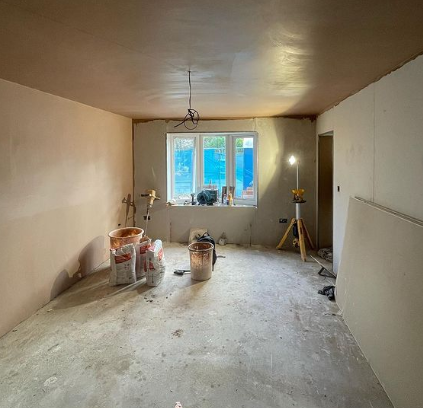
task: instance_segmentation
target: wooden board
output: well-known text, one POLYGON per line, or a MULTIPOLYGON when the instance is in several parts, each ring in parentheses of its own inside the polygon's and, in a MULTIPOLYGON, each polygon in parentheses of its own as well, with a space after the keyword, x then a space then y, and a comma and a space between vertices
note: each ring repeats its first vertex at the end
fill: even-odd
MULTIPOLYGON (((316 254, 311 254, 310 257, 323 269, 328 272, 331 276, 336 277, 336 275, 334 271, 333 270, 333 263, 330 262, 322 258, 316 254)), ((319 271, 319 274, 322 274, 321 271, 319 271)))

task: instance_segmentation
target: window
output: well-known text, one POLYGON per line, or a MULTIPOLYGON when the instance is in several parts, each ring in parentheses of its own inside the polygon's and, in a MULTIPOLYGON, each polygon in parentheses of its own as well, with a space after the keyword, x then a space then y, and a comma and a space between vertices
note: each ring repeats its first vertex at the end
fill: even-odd
POLYGON ((174 164, 174 179, 173 183, 174 187, 174 191, 173 195, 179 197, 179 196, 184 197, 189 196, 195 189, 195 151, 196 147, 194 138, 174 138, 174 152, 173 156, 174 164))
POLYGON ((174 199, 179 203, 190 200, 192 193, 198 194, 202 189, 217 189, 220 198, 224 186, 235 187, 234 200, 235 204, 257 205, 257 134, 252 132, 246 133, 167 133, 168 200, 174 199))

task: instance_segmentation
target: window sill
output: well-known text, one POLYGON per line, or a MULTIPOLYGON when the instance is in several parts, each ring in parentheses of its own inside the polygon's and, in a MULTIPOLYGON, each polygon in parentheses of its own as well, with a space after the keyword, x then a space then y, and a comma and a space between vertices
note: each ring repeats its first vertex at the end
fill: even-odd
POLYGON ((235 204, 232 206, 220 204, 215 204, 210 206, 206 205, 201 205, 181 204, 174 204, 172 205, 168 205, 168 208, 172 208, 174 207, 178 208, 182 207, 199 208, 226 208, 230 209, 241 208, 257 208, 257 205, 253 204, 235 204))

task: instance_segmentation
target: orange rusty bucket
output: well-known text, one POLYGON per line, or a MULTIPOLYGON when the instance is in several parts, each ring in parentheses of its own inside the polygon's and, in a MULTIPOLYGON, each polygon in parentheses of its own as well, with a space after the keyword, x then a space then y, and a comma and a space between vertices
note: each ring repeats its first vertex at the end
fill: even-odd
POLYGON ((127 227, 123 228, 120 228, 112 231, 108 234, 110 238, 110 249, 116 249, 123 246, 131 243, 135 244, 139 242, 142 237, 144 233, 143 229, 136 227, 127 227))

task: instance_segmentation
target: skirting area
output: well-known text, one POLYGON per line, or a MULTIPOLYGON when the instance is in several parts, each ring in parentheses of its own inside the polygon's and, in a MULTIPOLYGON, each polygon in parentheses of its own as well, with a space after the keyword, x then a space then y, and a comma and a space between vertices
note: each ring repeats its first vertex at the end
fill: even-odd
POLYGON ((320 267, 313 262, 302 263, 298 254, 259 247, 250 248, 232 245, 217 248, 219 254, 227 257, 218 259, 212 279, 205 282, 192 282, 190 275, 176 276, 172 270, 189 266, 188 252, 185 245, 171 244, 164 247, 168 267, 164 280, 158 288, 149 288, 141 282, 126 289, 108 286, 108 266, 104 265, 0 339, 0 407, 67 407, 124 407, 173 408, 176 401, 181 401, 185 408, 266 408, 296 407, 305 408, 392 408, 391 404, 338 312, 338 306, 316 292, 334 280, 316 275, 320 267))

